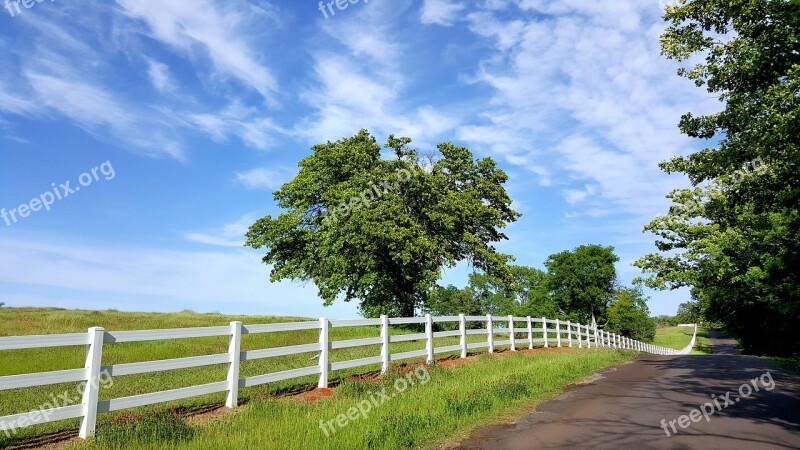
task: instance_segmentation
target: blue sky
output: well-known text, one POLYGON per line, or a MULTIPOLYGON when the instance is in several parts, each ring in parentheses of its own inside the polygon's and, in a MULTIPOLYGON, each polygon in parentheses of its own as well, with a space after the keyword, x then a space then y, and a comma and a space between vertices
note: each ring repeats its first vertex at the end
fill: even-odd
MULTIPOLYGON (((639 273, 629 263, 654 249, 652 237, 641 233, 644 224, 667 208, 666 192, 687 183, 680 175, 664 175, 656 164, 672 155, 688 153, 701 145, 680 135, 676 125, 682 113, 714 111, 721 105, 675 73, 678 65, 659 56, 658 38, 664 28, 659 1, 513 0, 362 0, 324 16, 317 1, 140 0, 92 1, 45 1, 0 12, 0 208, 11 210, 24 203, 39 210, 0 223, 0 300, 10 305, 158 311, 189 309, 230 313, 354 317, 357 305, 342 303, 324 309, 314 286, 288 282, 270 284, 259 252, 242 247, 244 229, 258 217, 278 213, 270 193, 293 175, 312 144, 349 136, 366 127, 383 143, 390 133, 412 137, 417 148, 427 151, 445 140, 468 146, 477 156, 493 156, 510 176, 507 187, 522 218, 507 229, 510 239, 497 247, 517 257, 517 263, 541 267, 548 254, 590 243, 613 245, 621 258, 617 272, 626 283, 639 273), (73 193, 42 208, 48 192, 61 194, 66 181, 73 193)), ((653 314, 673 314, 688 292, 651 292, 653 314)), ((447 270, 444 283, 465 284, 468 266, 447 270)))

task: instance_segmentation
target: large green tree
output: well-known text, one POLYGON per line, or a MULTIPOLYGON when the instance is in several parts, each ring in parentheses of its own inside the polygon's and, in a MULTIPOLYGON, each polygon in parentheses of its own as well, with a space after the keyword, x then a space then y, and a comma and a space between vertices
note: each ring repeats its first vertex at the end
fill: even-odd
POLYGON ((710 320, 722 322, 741 339, 747 351, 796 354, 800 349, 797 331, 800 327, 800 190, 800 21, 800 2, 781 0, 693 0, 668 8, 664 18, 670 23, 662 38, 662 52, 669 58, 697 63, 678 71, 722 102, 722 111, 704 116, 684 115, 678 127, 688 136, 710 141, 709 148, 661 163, 663 171, 686 173, 695 188, 674 191, 668 196, 674 203, 667 214, 654 220, 644 228, 658 236, 656 246, 662 253, 649 254, 635 263, 653 276, 648 279, 649 286, 664 288, 690 286, 702 301, 703 313, 710 320))
POLYGON ((584 323, 589 323, 594 316, 599 322, 605 317, 606 309, 614 293, 616 278, 615 264, 619 259, 615 253, 613 247, 604 247, 600 245, 582 245, 571 251, 564 251, 549 256, 545 263, 547 270, 547 284, 548 290, 561 309, 571 317, 584 323))
POLYGON ((647 299, 639 285, 631 288, 621 287, 616 290, 614 298, 608 308, 605 330, 623 335, 640 341, 652 341, 655 336, 656 328, 655 320, 650 318, 647 303, 647 299))
POLYGON ((269 215, 258 220, 248 229, 246 245, 267 250, 262 262, 272 265, 271 280, 289 279, 314 282, 326 306, 339 298, 359 301, 362 313, 370 318, 378 315, 413 316, 440 277, 442 268, 466 261, 483 272, 508 280, 511 276, 507 263, 512 257, 496 251, 492 244, 507 238, 500 230, 521 215, 510 208, 511 201, 503 186, 508 176, 489 158, 475 160, 467 148, 445 143, 437 145, 439 155, 428 159, 429 165, 422 169, 423 163, 417 151, 409 147, 410 139, 390 136, 385 146, 393 153, 391 158, 383 158, 380 145, 365 129, 352 137, 313 146, 313 153, 299 163, 299 174, 273 194, 279 207, 286 211, 273 218, 269 215))

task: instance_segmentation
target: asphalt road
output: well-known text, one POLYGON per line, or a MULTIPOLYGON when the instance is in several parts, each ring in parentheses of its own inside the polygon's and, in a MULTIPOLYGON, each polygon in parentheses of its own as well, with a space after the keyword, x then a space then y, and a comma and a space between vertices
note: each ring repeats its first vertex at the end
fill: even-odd
POLYGON ((454 448, 495 450, 548 449, 753 449, 800 449, 800 379, 787 373, 773 362, 756 357, 740 355, 733 342, 711 334, 715 355, 646 356, 596 375, 593 379, 568 391, 556 399, 542 405, 515 423, 482 428, 454 448), (700 409, 703 404, 708 420, 700 409))

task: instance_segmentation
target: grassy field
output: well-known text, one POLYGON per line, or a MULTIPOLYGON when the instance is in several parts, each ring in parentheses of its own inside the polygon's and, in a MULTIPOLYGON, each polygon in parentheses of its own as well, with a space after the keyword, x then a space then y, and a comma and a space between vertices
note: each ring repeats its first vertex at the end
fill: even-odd
MULTIPOLYGON (((653 344, 676 349, 682 349, 690 343, 693 332, 693 327, 665 327, 656 329, 656 335, 653 344)), ((695 346, 691 354, 709 354, 713 352, 709 346, 708 335, 705 328, 698 328, 695 346)))
MULTIPOLYGON (((454 368, 452 377, 447 370, 432 368, 432 375, 439 373, 436 392, 428 392, 430 405, 419 401, 421 393, 405 395, 390 407, 384 407, 380 414, 392 414, 422 407, 427 414, 378 421, 364 420, 360 426, 380 427, 397 419, 396 427, 430 430, 414 434, 428 441, 443 432, 456 433, 492 416, 483 413, 505 411, 558 392, 564 385, 603 367, 631 358, 632 352, 601 351, 567 352, 563 354, 523 355, 503 359, 489 358, 477 362, 474 368, 454 368), (516 399, 503 404, 498 399, 506 399, 502 386, 492 393, 478 394, 479 387, 493 381, 501 384, 521 376, 516 399), (452 406, 459 402, 459 391, 467 403, 476 402, 475 410, 466 415, 469 420, 461 420, 465 406, 443 407, 441 402, 452 406), (460 387, 475 387, 474 392, 460 387), (552 369, 552 375, 540 371, 552 369)), ((22 308, 1 308, 0 313, 0 336, 84 332, 89 326, 102 326, 109 330, 151 329, 225 325, 234 319, 249 324, 307 320, 302 318, 185 313, 164 314, 22 308)), ((340 413, 341 406, 362 395, 360 384, 344 383, 333 398, 312 407, 295 404, 292 400, 275 400, 269 396, 301 389, 315 383, 316 377, 311 376, 240 390, 243 411, 221 421, 232 431, 218 437, 227 442, 238 435, 243 446, 260 434, 265 422, 285 424, 283 433, 273 430, 259 441, 269 448, 274 446, 269 436, 284 436, 287 441, 296 438, 318 438, 322 432, 317 424, 309 431, 302 417, 313 422, 340 413)), ((198 424, 187 425, 183 418, 165 412, 206 407, 224 403, 224 393, 99 415, 97 446, 111 448, 123 441, 127 447, 138 440, 127 435, 135 428, 134 435, 166 442, 177 439, 192 448, 216 448, 215 433, 198 424)), ((213 337, 104 345, 103 365, 225 353, 228 345, 226 337, 213 337)), ((100 399, 114 398, 225 380, 226 364, 115 378, 100 390, 100 399)), ((81 347, 0 351, 0 376, 75 368, 83 365, 84 351, 81 347)), ((44 403, 56 401, 58 407, 80 402, 75 382, 32 388, 0 391, 0 416, 39 409, 44 403)), ((257 349, 316 342, 318 335, 316 330, 244 335, 241 350, 257 349)), ((243 362, 240 373, 243 377, 314 365, 313 353, 243 362)), ((10 437, 0 433, 0 448, 43 434, 77 429, 79 420, 75 419, 21 429, 10 437)), ((331 340, 340 340, 379 336, 379 327, 349 327, 331 329, 331 340)), ((378 355, 379 345, 331 351, 331 361, 338 361, 378 355)), ((359 445, 350 431, 343 430, 327 441, 328 448, 344 448, 359 445)), ((332 380, 379 369, 377 365, 331 373, 332 380)), ((391 344, 393 353, 424 348, 424 341, 391 344)), ((378 432, 372 438, 389 439, 387 446, 374 448, 407 448, 378 432)), ((436 346, 457 344, 457 338, 436 339, 436 346)), ((393 334, 417 332, 413 330, 392 329, 393 334)), ((486 336, 470 336, 470 341, 484 340, 486 336)), ((146 439, 140 448, 149 448, 146 439)))

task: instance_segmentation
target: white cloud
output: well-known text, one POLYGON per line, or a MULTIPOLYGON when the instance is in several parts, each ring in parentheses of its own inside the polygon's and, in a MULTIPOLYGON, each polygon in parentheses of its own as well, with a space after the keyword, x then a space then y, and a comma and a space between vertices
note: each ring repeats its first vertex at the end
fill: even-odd
POLYGON ((184 238, 190 241, 214 246, 231 247, 242 247, 245 240, 245 234, 248 229, 255 221, 254 217, 250 214, 246 214, 233 223, 226 224, 219 229, 208 232, 187 232, 183 233, 184 238))
POLYGON ((420 20, 422 24, 437 24, 447 26, 452 25, 455 20, 457 20, 458 16, 464 8, 464 5, 447 0, 425 0, 421 11, 420 20))
POLYGON ((169 74, 169 69, 167 65, 151 59, 147 59, 148 67, 148 75, 152 84, 158 91, 163 93, 173 91, 174 87, 169 74))
POLYGON ((102 89, 81 81, 34 72, 26 72, 25 76, 40 107, 46 111, 55 111, 70 119, 87 131, 103 139, 106 134, 125 141, 146 153, 153 156, 167 155, 182 161, 185 157, 183 147, 177 142, 165 136, 160 130, 160 126, 154 122, 152 116, 145 117, 142 113, 138 113, 117 101, 113 94, 102 89))
POLYGON ((408 104, 404 96, 409 88, 404 63, 408 49, 389 37, 394 26, 399 26, 401 20, 396 11, 407 4, 385 3, 371 3, 368 8, 353 11, 346 16, 324 23, 323 31, 327 37, 337 40, 345 46, 345 52, 322 49, 313 53, 316 82, 301 92, 301 99, 316 111, 295 127, 295 133, 313 142, 322 142, 352 135, 365 127, 377 136, 393 133, 412 137, 418 146, 434 146, 436 141, 451 135, 464 113, 455 106, 444 108, 425 103, 408 104))
POLYGON ((661 172, 656 164, 672 155, 685 152, 693 146, 676 128, 680 115, 701 105, 702 93, 674 75, 675 66, 660 56, 657 37, 660 31, 658 11, 632 2, 603 2, 523 0, 518 6, 521 10, 506 19, 489 10, 468 14, 470 30, 494 47, 472 79, 495 89, 492 101, 482 115, 491 125, 468 124, 459 128, 459 136, 499 155, 511 163, 525 167, 541 176, 544 185, 552 181, 562 185, 566 201, 586 214, 597 216, 618 213, 652 216, 666 204, 663 197, 677 182, 661 172))
POLYGON ((131 18, 140 20, 147 24, 152 37, 193 58, 206 57, 210 60, 218 73, 235 78, 256 91, 269 102, 274 102, 274 95, 278 85, 271 71, 262 63, 255 48, 263 43, 255 43, 254 36, 258 34, 258 28, 251 23, 252 18, 260 14, 257 9, 249 8, 247 14, 239 2, 232 2, 224 5, 207 0, 172 0, 168 2, 143 1, 139 0, 117 0, 124 14, 131 18))
POLYGON ((257 109, 242 106, 238 101, 234 102, 217 112, 210 113, 206 112, 192 112, 174 113, 182 120, 191 126, 208 134, 215 140, 225 142, 231 135, 238 136, 248 146, 258 149, 269 149, 275 144, 275 135, 287 135, 292 133, 274 123, 273 119, 262 116, 257 109))
POLYGON ((236 173, 236 180, 251 189, 265 189, 276 190, 291 178, 291 174, 285 170, 281 170, 262 168, 257 168, 245 171, 236 173))

